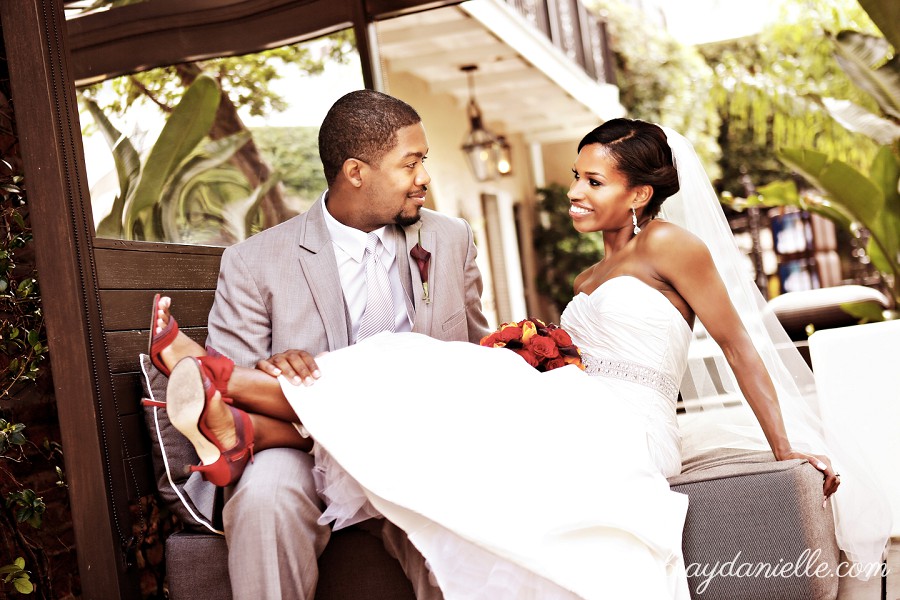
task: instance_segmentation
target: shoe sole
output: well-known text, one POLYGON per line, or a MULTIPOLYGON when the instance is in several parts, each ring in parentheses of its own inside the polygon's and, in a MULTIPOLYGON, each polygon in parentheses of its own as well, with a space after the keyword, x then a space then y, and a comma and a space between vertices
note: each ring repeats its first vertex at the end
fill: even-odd
POLYGON ((205 405, 205 393, 201 371, 199 366, 194 358, 185 358, 178 362, 171 372, 167 389, 167 411, 171 424, 191 442, 203 465, 209 465, 215 463, 221 455, 220 451, 199 429, 198 424, 205 405))

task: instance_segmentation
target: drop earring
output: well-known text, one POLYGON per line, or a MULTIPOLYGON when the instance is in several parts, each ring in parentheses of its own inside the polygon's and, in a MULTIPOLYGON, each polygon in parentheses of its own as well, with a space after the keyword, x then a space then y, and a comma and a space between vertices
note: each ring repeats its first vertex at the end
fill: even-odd
POLYGON ((641 229, 638 225, 638 222, 635 209, 636 208, 632 207, 632 211, 633 231, 634 235, 636 235, 640 233, 641 229))

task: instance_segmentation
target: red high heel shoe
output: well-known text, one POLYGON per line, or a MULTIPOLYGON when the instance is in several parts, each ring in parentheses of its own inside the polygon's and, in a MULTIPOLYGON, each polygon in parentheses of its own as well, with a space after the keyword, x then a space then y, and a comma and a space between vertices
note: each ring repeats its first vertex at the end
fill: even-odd
POLYGON ((170 372, 164 363, 161 357, 161 352, 171 344, 177 336, 179 331, 177 321, 171 316, 165 328, 161 332, 156 333, 159 305, 161 297, 160 293, 154 296, 150 327, 150 337, 148 351, 152 364, 165 375, 169 376, 170 372))
MULTIPOLYGON (((218 390, 227 385, 227 379, 218 379, 203 359, 189 357, 181 360, 172 370, 167 389, 167 410, 170 421, 191 442, 203 464, 191 467, 191 471, 199 471, 204 479, 220 487, 231 485, 239 479, 247 463, 253 461, 253 425, 247 413, 232 406, 228 406, 234 420, 236 442, 234 446, 226 449, 215 434, 207 427, 204 419, 207 406, 218 390)), ((229 377, 232 370, 220 362, 216 369, 227 370, 229 377)), ((212 357, 219 361, 232 362, 225 357, 212 357)))

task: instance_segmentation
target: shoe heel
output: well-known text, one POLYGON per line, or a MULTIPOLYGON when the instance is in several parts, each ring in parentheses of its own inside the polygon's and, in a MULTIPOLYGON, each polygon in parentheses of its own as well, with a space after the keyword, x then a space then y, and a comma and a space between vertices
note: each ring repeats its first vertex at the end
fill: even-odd
POLYGON ((208 465, 194 465, 190 467, 190 472, 200 472, 203 479, 219 487, 226 487, 238 479, 233 477, 232 471, 223 455, 218 461, 208 465))
POLYGON ((172 370, 167 387, 167 411, 171 424, 190 441, 202 463, 207 466, 215 463, 221 459, 221 449, 200 430, 200 422, 206 403, 206 393, 202 373, 196 359, 190 357, 181 360, 172 370))

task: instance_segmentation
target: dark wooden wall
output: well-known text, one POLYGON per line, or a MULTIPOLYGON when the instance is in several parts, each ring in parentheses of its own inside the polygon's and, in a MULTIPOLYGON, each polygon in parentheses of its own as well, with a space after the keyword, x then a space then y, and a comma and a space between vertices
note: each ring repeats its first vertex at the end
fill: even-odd
POLYGON ((113 478, 118 489, 110 490, 131 502, 154 491, 151 459, 141 403, 139 353, 147 353, 152 314, 152 299, 157 292, 171 297, 181 330, 202 344, 206 337, 206 322, 213 300, 222 248, 96 239, 93 243, 105 343, 107 350, 112 397, 101 403, 105 410, 106 421, 115 420, 118 427, 106 427, 111 465, 119 471, 113 478), (117 431, 121 432, 120 440, 115 438, 117 431))

